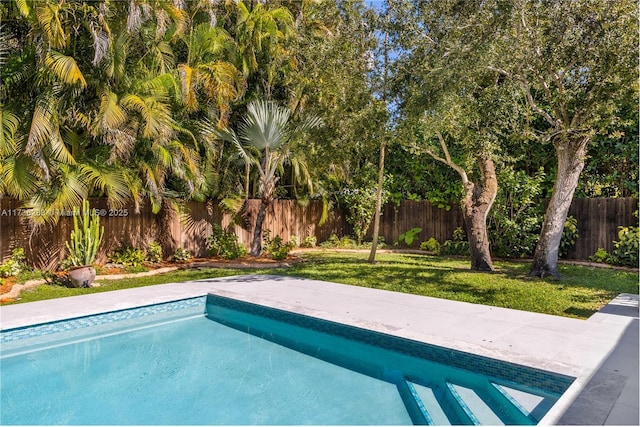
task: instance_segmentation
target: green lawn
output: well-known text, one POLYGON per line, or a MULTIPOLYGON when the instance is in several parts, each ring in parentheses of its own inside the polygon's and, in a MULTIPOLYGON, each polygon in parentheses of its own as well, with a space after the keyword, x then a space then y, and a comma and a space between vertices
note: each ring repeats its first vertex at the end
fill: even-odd
POLYGON ((619 293, 638 293, 638 273, 582 266, 561 265, 559 270, 563 280, 543 280, 528 277, 529 264, 520 262, 496 262, 497 273, 473 273, 469 271, 469 262, 465 259, 402 254, 378 254, 374 265, 367 263, 368 253, 326 252, 304 253, 305 262, 286 269, 253 269, 249 270, 219 269, 184 270, 156 276, 109 281, 101 280, 102 287, 87 289, 71 289, 58 286, 43 285, 22 293, 20 302, 24 302, 173 282, 241 274, 266 273, 302 277, 347 284, 510 308, 578 318, 587 318, 619 293))

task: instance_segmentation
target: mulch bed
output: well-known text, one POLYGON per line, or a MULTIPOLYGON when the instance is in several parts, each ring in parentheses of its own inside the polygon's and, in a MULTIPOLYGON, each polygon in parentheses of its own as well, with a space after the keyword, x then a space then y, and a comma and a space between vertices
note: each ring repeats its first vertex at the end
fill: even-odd
MULTIPOLYGON (((262 267, 266 268, 287 267, 303 261, 300 257, 290 255, 284 260, 274 260, 270 258, 246 256, 241 258, 233 259, 227 259, 219 257, 199 258, 192 258, 189 262, 183 263, 179 263, 167 261, 151 264, 145 264, 149 272, 151 271, 169 267, 176 267, 179 269, 204 268, 258 268, 262 267)), ((126 268, 111 267, 107 268, 99 268, 99 276, 130 274, 138 274, 129 272, 126 268)), ((0 295, 4 295, 10 292, 13 287, 17 282, 15 277, 4 278, 1 286, 0 284, 0 295)), ((50 273, 57 279, 63 281, 67 273, 62 271, 50 273)), ((13 298, 0 298, 0 304, 10 302, 14 300, 13 298)))

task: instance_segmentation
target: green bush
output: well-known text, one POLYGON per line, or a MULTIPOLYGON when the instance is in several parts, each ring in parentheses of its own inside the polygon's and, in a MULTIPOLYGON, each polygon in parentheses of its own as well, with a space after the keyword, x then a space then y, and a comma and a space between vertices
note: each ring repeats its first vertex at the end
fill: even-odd
POLYGON ((314 236, 307 236, 302 241, 300 246, 306 248, 311 248, 316 247, 317 243, 317 238, 314 236))
POLYGON ((271 234, 270 230, 265 230, 263 236, 265 253, 273 259, 278 260, 282 260, 286 258, 291 250, 295 247, 297 243, 295 239, 293 239, 286 244, 280 236, 275 236, 272 240, 269 234, 271 234))
POLYGON ((175 250, 175 251, 171 259, 175 262, 181 263, 185 263, 189 261, 192 257, 192 256, 189 250, 179 247, 175 250))
POLYGON ((420 250, 423 250, 434 254, 435 255, 439 255, 441 251, 441 246, 439 242, 433 237, 432 237, 426 241, 422 242, 420 245, 420 250))
POLYGON ((453 233, 453 240, 447 240, 442 244, 441 249, 441 253, 445 255, 469 255, 469 244, 465 237, 464 231, 461 227, 457 227, 453 233))
POLYGON ((413 243, 416 237, 422 230, 423 229, 419 227, 415 227, 401 234, 398 238, 397 243, 403 244, 407 246, 411 246, 413 243))
POLYGON ((615 249, 612 251, 611 258, 612 264, 634 267, 638 267, 639 258, 638 258, 640 235, 640 228, 632 226, 626 227, 621 226, 619 229, 618 236, 619 240, 614 242, 615 249))
POLYGON ((109 261, 113 263, 118 264, 129 267, 137 267, 142 265, 146 259, 145 253, 140 249, 135 248, 131 247, 121 247, 109 253, 108 257, 109 261))
POLYGON ((155 241, 151 241, 148 246, 147 251, 147 260, 152 263, 160 263, 163 259, 163 253, 161 245, 155 241))
POLYGON ((568 216, 565 222, 560 244, 559 249, 559 257, 563 257, 567 255, 571 248, 575 247, 576 239, 579 237, 577 225, 577 219, 571 216, 568 216))
POLYGON ((598 248, 596 252, 591 256, 589 258, 591 261, 599 263, 606 263, 610 262, 610 256, 608 252, 603 248, 598 248))
POLYGON ((7 261, 0 265, 0 277, 5 277, 16 276, 25 271, 29 271, 29 268, 26 264, 26 259, 25 252, 23 248, 16 248, 12 250, 12 255, 7 261))
POLYGON ((520 258, 533 255, 536 246, 539 239, 539 235, 544 216, 544 205, 538 201, 542 194, 542 187, 545 177, 544 172, 541 168, 533 177, 522 171, 515 171, 509 168, 503 168, 499 173, 498 180, 500 184, 496 198, 488 217, 487 223, 492 255, 507 258, 520 258))
POLYGON ((212 256, 220 256, 229 259, 233 259, 247 255, 247 249, 242 244, 238 242, 238 237, 232 232, 225 230, 218 224, 213 224, 212 234, 206 238, 206 245, 208 253, 212 256))

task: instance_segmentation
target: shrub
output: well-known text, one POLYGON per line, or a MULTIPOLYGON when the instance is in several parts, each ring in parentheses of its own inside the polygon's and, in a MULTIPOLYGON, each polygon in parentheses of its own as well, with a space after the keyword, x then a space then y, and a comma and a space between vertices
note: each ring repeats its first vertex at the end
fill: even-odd
POLYGON ((632 226, 626 227, 621 226, 619 229, 618 236, 619 240, 614 242, 615 249, 612 251, 611 258, 612 263, 619 265, 634 267, 638 267, 638 258, 640 235, 640 228, 632 226))
POLYGON ((596 252, 591 256, 589 258, 590 261, 601 263, 606 263, 610 261, 610 256, 607 251, 603 248, 598 248, 596 252))
POLYGON ((155 241, 151 241, 148 246, 147 251, 147 260, 152 263, 160 263, 163 259, 163 253, 161 245, 155 241))
POLYGON ((206 238, 206 245, 208 253, 212 256, 220 256, 229 259, 233 259, 247 255, 247 250, 243 245, 238 242, 237 236, 233 233, 223 229, 219 224, 214 224, 212 234, 206 238))
POLYGON ((175 250, 175 251, 172 257, 172 260, 179 263, 184 263, 189 261, 192 257, 192 256, 189 250, 180 247, 175 250))
POLYGON ((411 229, 400 235, 396 243, 401 243, 410 246, 412 245, 416 237, 422 230, 423 229, 419 227, 415 227, 411 229))
POLYGON ((0 276, 5 277, 16 276, 25 271, 29 270, 29 268, 26 264, 26 259, 25 252, 23 248, 16 248, 12 250, 12 255, 7 261, 0 265, 0 276))
POLYGON ((131 247, 121 247, 109 253, 108 257, 109 261, 113 263, 118 264, 129 267, 136 267, 141 266, 146 259, 145 253, 140 249, 135 248, 131 247))
POLYGON ((425 241, 420 244, 420 250, 423 250, 432 253, 436 255, 439 255, 441 251, 441 246, 439 242, 433 237, 432 236, 429 240, 425 241))
POLYGON ((522 171, 514 171, 509 168, 503 168, 499 173, 498 180, 500 184, 496 198, 487 220, 488 232, 491 245, 491 251, 494 255, 507 258, 519 258, 533 255, 537 244, 544 215, 544 207, 537 199, 542 196, 542 187, 546 176, 541 168, 533 177, 522 171))
POLYGON ((457 227, 453 233, 453 240, 447 240, 442 244, 441 249, 441 253, 447 255, 469 255, 469 244, 465 237, 464 231, 461 227, 457 227))
POLYGON ((335 233, 329 236, 329 237, 326 241, 321 243, 320 246, 323 248, 335 248, 339 247, 340 241, 340 240, 335 233))
POLYGON ((575 245, 577 237, 579 237, 577 225, 577 219, 572 216, 568 216, 565 222, 560 244, 559 249, 559 257, 563 257, 567 255, 570 250, 575 245))
POLYGON ((271 234, 270 230, 265 230, 263 236, 265 252, 268 255, 273 259, 278 260, 282 260, 286 258, 291 250, 297 245, 296 239, 293 239, 286 244, 280 236, 275 236, 272 240, 269 234, 271 234))
POLYGON ((317 242, 317 238, 314 236, 308 236, 304 238, 300 246, 306 248, 311 248, 316 247, 317 242))

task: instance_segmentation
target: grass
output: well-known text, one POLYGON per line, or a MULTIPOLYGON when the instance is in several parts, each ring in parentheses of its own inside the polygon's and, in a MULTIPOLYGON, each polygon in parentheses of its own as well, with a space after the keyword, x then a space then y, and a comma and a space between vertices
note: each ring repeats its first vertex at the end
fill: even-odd
POLYGON ((638 293, 638 273, 618 270, 560 264, 559 270, 563 280, 528 278, 529 264, 520 262, 496 262, 497 273, 474 273, 469 271, 469 261, 464 259, 403 254, 378 254, 374 265, 367 263, 368 253, 322 252, 310 252, 304 254, 305 262, 286 269, 203 269, 183 270, 155 276, 108 281, 101 281, 101 288, 75 289, 46 285, 22 292, 20 302, 24 302, 137 287, 166 283, 243 274, 263 273, 302 277, 346 284, 482 304, 570 317, 587 318, 620 293, 638 293))

